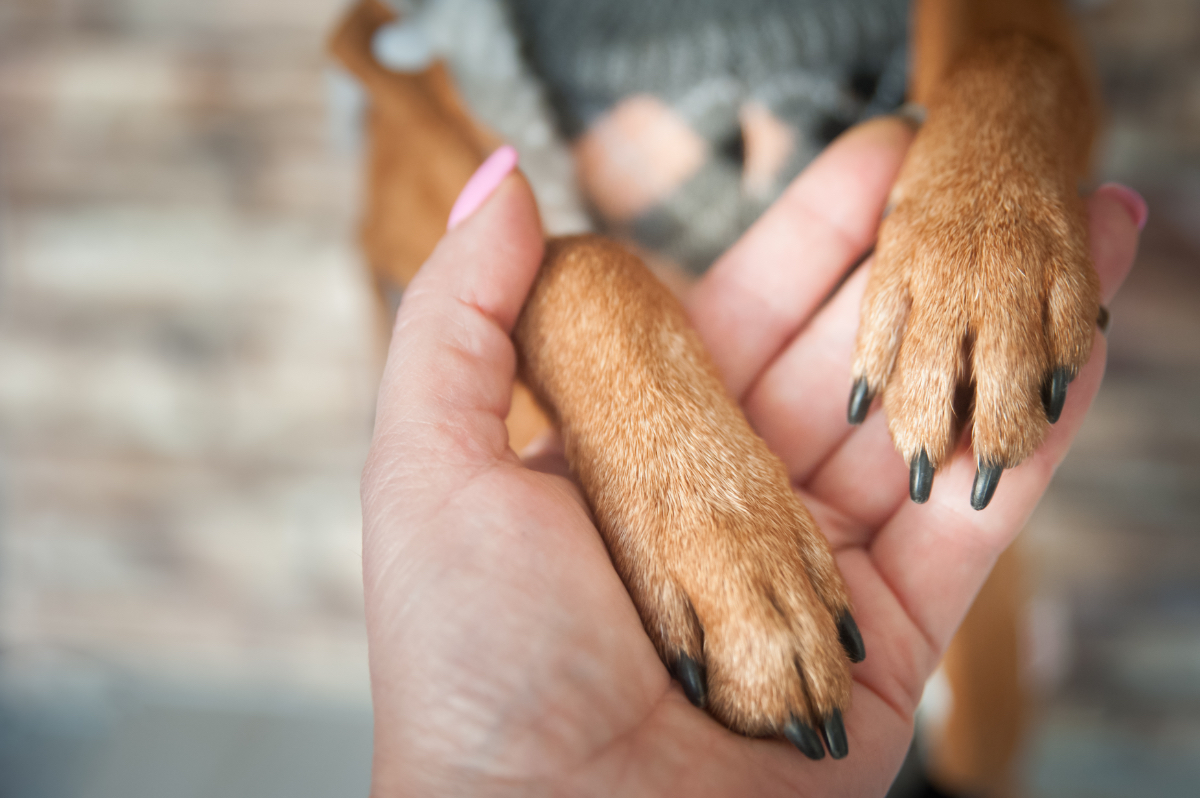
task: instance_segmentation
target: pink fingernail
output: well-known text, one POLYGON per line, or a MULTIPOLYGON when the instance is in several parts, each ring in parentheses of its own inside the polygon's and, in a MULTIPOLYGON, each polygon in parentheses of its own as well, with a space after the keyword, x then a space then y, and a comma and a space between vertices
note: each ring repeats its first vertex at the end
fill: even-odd
POLYGON ((477 210, 490 196, 517 164, 518 156, 514 148, 505 144, 492 153, 480 166, 470 178, 453 205, 449 217, 447 229, 451 230, 477 210))
POLYGON ((1122 184, 1114 182, 1105 184, 1101 188, 1108 190, 1126 209, 1139 231, 1144 230, 1148 217, 1148 206, 1144 198, 1135 190, 1122 184))

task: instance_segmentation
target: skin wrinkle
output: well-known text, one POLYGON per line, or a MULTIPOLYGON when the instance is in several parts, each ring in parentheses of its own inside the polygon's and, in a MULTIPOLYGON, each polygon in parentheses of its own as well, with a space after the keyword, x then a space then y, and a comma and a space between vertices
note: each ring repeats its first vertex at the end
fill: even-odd
MULTIPOLYGON (((837 255, 822 260, 846 263, 848 253, 855 253, 854 260, 869 249, 873 242, 873 236, 865 241, 859 241, 849 232, 834 228, 829 228, 823 214, 817 212, 798 196, 794 201, 801 206, 795 210, 784 207, 795 228, 804 229, 831 229, 835 234, 825 248, 837 255)), ((794 297, 779 296, 759 293, 754 286, 736 277, 729 278, 728 285, 721 289, 738 293, 762 308, 779 312, 771 314, 780 319, 789 318, 795 307, 794 297), (771 302, 777 298, 780 302, 771 302)), ((782 323, 771 332, 770 338, 790 342, 804 322, 787 321, 782 323)), ((849 267, 843 266, 841 270, 834 272, 822 270, 824 278, 819 284, 832 287, 845 275, 849 267)), ((804 305, 808 309, 797 317, 806 321, 814 308, 804 305)), ((749 390, 757 379, 757 374, 751 377, 743 394, 749 390)), ((775 359, 772 355, 765 361, 768 365, 775 359)), ((823 297, 826 291, 813 291, 823 297)))
MULTIPOLYGON (((655 736, 658 732, 652 719, 692 711, 690 706, 679 690, 673 688, 667 689, 651 713, 652 721, 640 729, 633 730, 620 741, 626 748, 624 760, 628 763, 632 763, 636 749, 645 746, 634 738, 655 736)), ((703 737, 704 747, 710 751, 717 742, 725 742, 731 735, 726 730, 718 728, 703 737)), ((647 785, 636 794, 656 796, 664 794, 653 785, 647 785)), ((600 794, 605 795, 633 795, 628 789, 620 786, 600 794)), ((740 759, 745 759, 747 753, 745 747, 736 749, 740 759)), ((597 757, 587 764, 590 768, 604 757, 597 757)), ((629 773, 634 769, 633 764, 627 764, 623 772, 629 773)), ((737 742, 744 742, 745 738, 735 738, 737 742)), ((709 761, 708 757, 701 756, 701 761, 709 761)), ((613 755, 610 748, 608 755, 613 755)))
MULTIPOLYGON (((794 337, 802 331, 807 321, 808 313, 804 313, 804 321, 790 321, 785 311, 793 307, 793 303, 782 302, 772 302, 770 297, 757 293, 748 285, 736 285, 730 286, 734 293, 739 293, 745 297, 743 307, 752 303, 762 309, 766 318, 772 318, 776 320, 774 328, 766 330, 766 337, 776 342, 766 363, 759 371, 742 378, 744 385, 734 396, 740 403, 751 393, 764 372, 770 365, 778 354, 786 348, 794 337)), ((835 286, 840 276, 836 275, 824 282, 827 287, 835 286)))
MULTIPOLYGON (((460 384, 470 374, 475 363, 494 363, 497 356, 509 361, 505 370, 510 374, 515 373, 515 356, 512 352, 511 346, 505 347, 507 336, 497 340, 483 342, 473 331, 466 337, 473 340, 461 340, 462 336, 454 336, 441 313, 428 313, 428 317, 439 319, 444 341, 442 356, 457 356, 463 363, 453 370, 462 375, 462 379, 453 381, 460 384), (483 348, 494 349, 493 358, 480 351, 480 342, 485 343, 483 348)), ((433 368, 443 369, 444 362, 431 362, 425 353, 416 352, 402 359, 402 363, 407 362, 414 365, 405 366, 406 370, 418 368, 425 370, 433 368)), ((494 401, 508 403, 510 396, 508 392, 492 391, 494 401)), ((461 329, 467 328, 468 320, 453 322, 461 329)), ((476 395, 475 391, 467 390, 468 395, 476 395)), ((398 390, 406 390, 402 385, 398 390)), ((487 401, 481 397, 479 401, 487 401)))
MULTIPOLYGON (((850 512, 838 509, 820 497, 801 488, 793 486, 814 516, 822 520, 820 527, 825 535, 831 539, 830 543, 835 555, 849 549, 864 546, 878 531, 872 532, 872 525, 870 521, 857 518, 850 512)), ((896 510, 908 496, 897 500, 888 517, 894 515, 896 510)))
MULTIPOLYGON (((868 527, 876 527, 895 514, 909 498, 907 467, 902 473, 896 471, 892 480, 886 484, 877 481, 874 492, 877 497, 886 488, 891 495, 883 506, 854 502, 848 503, 854 507, 862 506, 865 512, 870 509, 872 515, 851 516, 868 527)), ((838 494, 845 489, 833 475, 829 477, 829 486, 822 487, 828 470, 842 467, 842 459, 851 457, 849 451, 852 442, 858 443, 862 438, 852 433, 843 439, 838 450, 823 461, 822 469, 811 477, 808 483, 814 501, 832 503, 838 501, 838 494)), ((886 421, 879 412, 872 423, 883 423, 884 427, 879 431, 883 433, 882 448, 885 456, 895 457, 894 450, 886 430, 886 421)))
POLYGON ((916 695, 914 700, 912 691, 906 691, 912 700, 911 709, 905 709, 887 696, 885 691, 872 685, 868 682, 860 678, 855 678, 854 683, 868 691, 893 712, 899 720, 907 725, 912 725, 916 707, 920 699, 920 695, 916 695))
MULTIPOLYGON (((831 232, 839 245, 839 249, 845 252, 864 253, 875 243, 875 227, 868 228, 868 235, 863 235, 861 229, 856 232, 851 225, 847 225, 843 219, 836 218, 830 215, 826 206, 812 204, 813 198, 807 194, 798 194, 795 201, 799 208, 823 225, 831 232)), ((857 255, 851 262, 857 261, 857 255)))
MULTIPOLYGON (((540 603, 542 597, 539 595, 529 595, 529 602, 540 603)), ((667 682, 664 678, 664 684, 667 682)))
MULTIPOLYGON (((920 635, 929 652, 943 651, 948 642, 948 638, 939 644, 939 636, 934 634, 916 614, 909 600, 905 599, 906 593, 899 590, 888 571, 877 563, 874 554, 874 540, 866 549, 882 585, 888 590, 920 635)), ((876 535, 877 541, 880 535, 876 535)))
MULTIPOLYGON (((611 755, 618 748, 624 746, 626 750, 625 764, 622 769, 623 773, 628 773, 632 768, 633 751, 628 744, 629 740, 641 734, 643 730, 636 727, 631 727, 613 738, 594 754, 589 760, 579 763, 570 774, 566 774, 560 779, 567 782, 577 779, 583 771, 594 767, 598 761, 602 760, 611 755)), ((656 715, 660 713, 666 702, 678 698, 678 692, 669 683, 649 710, 648 715, 656 715)), ((610 794, 617 795, 627 794, 622 791, 616 790, 610 794)))
MULTIPOLYGON (((490 323, 507 339, 509 336, 519 314, 512 314, 512 318, 507 318, 508 314, 504 314, 505 318, 501 318, 501 313, 497 311, 489 311, 478 298, 464 297, 457 300, 477 312, 490 323)), ((541 261, 540 253, 537 260, 541 261)), ((524 295, 528 295, 527 289, 524 295)))
MULTIPOLYGON (((936 645, 936 637, 929 636, 912 614, 868 547, 852 552, 842 553, 838 562, 852 575, 851 582, 864 590, 864 582, 873 588, 859 599, 875 607, 882 602, 887 605, 883 619, 886 623, 880 631, 885 640, 875 642, 875 648, 887 656, 893 670, 884 669, 880 678, 896 685, 906 702, 892 701, 901 713, 910 718, 920 700, 928 674, 932 672, 945 647, 936 645), (899 659, 906 660, 908 668, 896 668, 894 662, 899 659), (917 635, 905 635, 905 625, 917 635)), ((854 678, 866 684, 872 684, 872 674, 879 673, 881 666, 877 661, 854 667, 854 678)), ((890 695, 881 683, 871 687, 882 695, 890 695)))
MULTIPOLYGON (((411 458, 386 457, 382 454, 368 456, 364 469, 362 482, 363 486, 362 492, 363 507, 375 507, 388 496, 397 485, 411 485, 410 470, 399 465, 413 462, 411 458)), ((389 501, 379 514, 390 514, 393 507, 402 506, 402 500, 398 496, 389 501)), ((380 437, 380 441, 387 445, 387 438, 380 437)), ((389 446, 380 450, 386 453, 391 447, 389 446)), ((418 470, 417 473, 428 473, 418 470)))
MULTIPOLYGON (((400 497, 390 505, 385 505, 384 512, 374 513, 367 520, 367 533, 371 538, 373 543, 383 536, 393 555, 394 563, 408 545, 418 545, 416 538, 406 534, 388 534, 378 530, 377 523, 373 521, 373 516, 378 515, 382 517, 399 517, 410 523, 392 525, 388 529, 395 529, 416 526, 422 520, 427 523, 447 514, 448 510, 458 502, 463 494, 481 474, 486 472, 487 468, 480 468, 476 472, 464 476, 459 485, 448 489, 435 505, 426 509, 420 516, 414 517, 408 509, 409 505, 400 497), (390 507, 404 507, 406 512, 400 513, 392 512, 390 507)), ((409 487, 412 483, 411 479, 403 479, 404 484, 409 487)), ((377 505, 373 499, 370 505, 374 511, 377 505)), ((388 571, 386 567, 379 571, 388 571)), ((388 483, 380 483, 386 487, 388 483)), ((402 583, 397 579, 397 585, 402 583)))
MULTIPOLYGON (((798 333, 764 366, 756 380, 746 392, 742 400, 748 416, 767 442, 789 462, 789 476, 794 485, 809 485, 823 464, 840 451, 840 446, 855 430, 853 426, 825 421, 813 422, 808 415, 786 412, 773 414, 778 418, 786 418, 793 426, 778 430, 778 423, 765 431, 755 420, 775 408, 791 404, 774 396, 760 397, 760 392, 781 381, 790 386, 789 396, 804 400, 814 394, 828 395, 828 384, 811 385, 806 382, 814 371, 829 376, 845 372, 845 378, 849 382, 849 373, 842 355, 851 351, 852 346, 842 346, 836 339, 839 327, 826 331, 826 324, 835 324, 843 302, 850 301, 856 308, 859 303, 855 296, 864 280, 858 278, 852 283, 848 278, 839 290, 809 318, 805 320, 798 333), (822 370, 807 369, 799 373, 790 368, 790 355, 816 357, 826 362, 829 368, 822 370), (842 430, 833 441, 822 441, 828 448, 814 456, 809 454, 814 439, 820 440, 829 429, 842 430), (789 438, 805 441, 802 447, 788 446, 778 438, 786 433, 789 438), (801 468, 795 467, 798 458, 813 459, 801 468)), ((839 412, 842 406, 840 396, 836 399, 839 412)), ((851 326, 847 331, 852 341, 853 330, 851 326)))

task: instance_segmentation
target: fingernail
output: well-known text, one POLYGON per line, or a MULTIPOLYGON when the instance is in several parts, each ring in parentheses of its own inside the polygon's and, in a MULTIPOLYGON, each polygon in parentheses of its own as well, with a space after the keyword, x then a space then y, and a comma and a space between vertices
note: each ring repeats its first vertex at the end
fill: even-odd
POLYGON ((703 708, 706 703, 706 680, 703 666, 686 654, 681 654, 676 665, 676 676, 690 702, 696 707, 703 708))
POLYGON ((841 644, 845 652, 852 663, 857 663, 865 660, 865 647, 859 630, 851 614, 847 611, 841 614, 836 621, 841 644))
POLYGON ((863 422, 867 414, 873 397, 870 391, 866 378, 858 378, 853 385, 848 408, 848 420, 851 425, 857 425, 863 422))
POLYGON ((918 456, 914 458, 910 466, 910 498, 916 503, 920 504, 925 502, 929 499, 931 491, 934 471, 925 449, 923 447, 918 456))
POLYGON ((1144 198, 1135 190, 1122 184, 1113 182, 1104 184, 1101 188, 1106 190, 1125 207, 1139 231, 1144 230, 1148 217, 1148 206, 1144 198))
POLYGON ((783 731, 785 738, 807 757, 812 760, 821 760, 825 755, 825 751, 820 738, 816 731, 796 718, 793 715, 785 725, 783 731))
POLYGON ((822 731, 826 747, 833 759, 843 759, 848 753, 848 741, 841 713, 839 709, 834 709, 832 714, 825 721, 822 731))
POLYGON ((994 495, 1003 470, 1003 466, 979 464, 977 468, 977 473, 974 481, 971 498, 971 506, 976 510, 981 510, 987 507, 994 495))
POLYGON ((450 212, 447 229, 451 230, 477 210, 492 194, 504 179, 517 166, 518 156, 514 148, 505 144, 491 154, 480 166, 471 177, 456 200, 450 212))
POLYGON ((1049 423, 1053 424, 1059 421, 1065 402, 1070 375, 1066 367, 1060 367, 1055 369, 1044 385, 1042 398, 1045 411, 1049 423))

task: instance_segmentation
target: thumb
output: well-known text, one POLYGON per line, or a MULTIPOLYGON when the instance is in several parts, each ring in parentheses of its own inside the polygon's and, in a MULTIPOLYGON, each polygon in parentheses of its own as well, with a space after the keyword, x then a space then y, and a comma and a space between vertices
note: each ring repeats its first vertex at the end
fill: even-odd
POLYGON ((538 270, 543 254, 543 232, 531 189, 512 159, 505 170, 496 175, 495 162, 500 150, 476 172, 477 177, 492 165, 491 184, 481 191, 475 176, 464 191, 465 198, 474 185, 476 206, 458 217, 406 290, 399 309, 378 398, 375 432, 364 485, 373 469, 389 463, 388 470, 483 464, 509 452, 505 424, 517 360, 509 335, 538 270))
POLYGON ((542 259, 543 233, 534 197, 524 176, 516 169, 516 153, 510 146, 503 146, 486 159, 468 181, 450 213, 449 230, 405 292, 405 302, 410 305, 424 301, 426 292, 447 295, 474 306, 510 332, 542 259))

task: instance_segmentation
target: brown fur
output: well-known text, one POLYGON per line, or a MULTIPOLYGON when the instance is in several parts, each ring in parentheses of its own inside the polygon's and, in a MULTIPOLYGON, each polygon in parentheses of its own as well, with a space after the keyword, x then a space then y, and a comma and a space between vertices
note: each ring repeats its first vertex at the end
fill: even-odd
POLYGON ((370 142, 367 193, 361 232, 362 246, 379 290, 405 286, 431 252, 445 230, 450 209, 463 186, 489 152, 501 144, 499 137, 475 123, 459 98, 444 64, 438 61, 420 73, 396 73, 383 68, 371 57, 371 40, 376 30, 396 18, 391 10, 377 0, 365 0, 352 7, 330 38, 329 51, 362 82, 371 97, 367 132, 370 142))
POLYGON ((1012 32, 982 38, 952 67, 930 98, 927 120, 909 152, 892 196, 892 211, 883 224, 864 303, 854 366, 855 377, 865 377, 873 393, 882 393, 893 439, 907 462, 924 448, 935 468, 945 462, 955 445, 954 393, 960 383, 974 384, 974 445, 977 461, 1011 467, 1035 451, 1048 429, 1040 388, 1055 367, 1066 367, 1073 376, 1086 361, 1099 308, 1099 285, 1088 254, 1085 206, 1078 192, 1092 126, 1086 87, 1068 56, 1038 38, 1012 32))
MULTIPOLYGON (((825 540, 792 490, 783 466, 758 438, 724 388, 677 302, 632 255, 594 236, 549 241, 547 255, 515 333, 524 378, 560 426, 571 466, 580 480, 613 558, 664 661, 672 665, 682 652, 706 664, 711 711, 732 728, 750 734, 777 734, 791 712, 815 726, 834 709, 849 705, 850 677, 833 618, 850 604, 825 540)), ((1096 116, 1077 47, 1061 8, 1041 0, 924 0, 916 11, 913 97, 928 106, 928 119, 905 161, 880 238, 864 304, 854 368, 882 398, 897 448, 909 460, 924 446, 935 466, 944 463, 955 445, 954 389, 964 382, 975 386, 974 441, 980 461, 1012 466, 1034 451, 1048 427, 1038 393, 1051 368, 1078 369, 1088 357, 1098 306, 1097 282, 1086 248, 1086 220, 1076 187, 1085 170, 1096 116)), ((367 85, 373 97, 371 176, 364 245, 378 284, 403 284, 432 249, 458 192, 495 139, 469 120, 439 64, 413 76, 382 71, 368 55, 371 33, 391 17, 375 0, 362 0, 334 34, 332 49, 367 85)))
POLYGON ((682 652, 707 665, 710 709, 733 729, 752 734, 777 734, 792 713, 813 724, 849 701, 849 664, 839 643, 834 617, 850 605, 826 540, 792 490, 784 466, 751 429, 738 405, 725 391, 715 369, 677 300, 640 262, 617 245, 592 235, 548 241, 545 260, 515 331, 523 378, 556 419, 572 469, 580 480, 615 563, 661 656, 672 664, 682 652))

